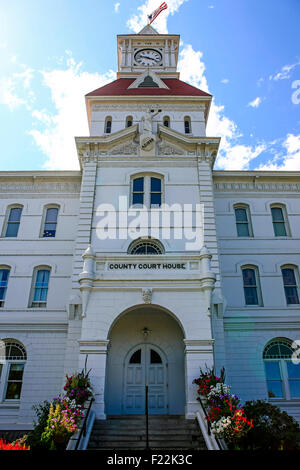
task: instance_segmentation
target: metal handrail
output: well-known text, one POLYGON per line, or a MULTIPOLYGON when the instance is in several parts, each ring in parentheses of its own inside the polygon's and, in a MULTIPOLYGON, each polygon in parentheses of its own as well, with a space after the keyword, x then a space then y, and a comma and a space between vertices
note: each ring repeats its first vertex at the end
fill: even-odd
POLYGON ((149 419, 148 402, 148 386, 145 386, 145 408, 146 426, 146 450, 149 450, 149 419))
POLYGON ((78 448, 81 438, 86 436, 86 427, 89 416, 94 398, 92 397, 90 401, 88 409, 83 422, 78 438, 76 442, 75 449, 73 450, 78 450, 78 448))
MULTIPOLYGON (((211 424, 205 407, 203 402, 201 398, 201 396, 199 396, 198 399, 200 403, 204 414, 207 422, 207 430, 209 437, 211 434, 211 424)), ((219 439, 219 438, 214 435, 215 441, 216 441, 218 446, 220 450, 224 450, 222 445, 219 439)))

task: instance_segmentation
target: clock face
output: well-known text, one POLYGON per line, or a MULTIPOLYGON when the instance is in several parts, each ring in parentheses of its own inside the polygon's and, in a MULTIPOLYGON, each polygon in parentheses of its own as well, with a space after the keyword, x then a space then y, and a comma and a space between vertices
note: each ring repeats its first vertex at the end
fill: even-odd
POLYGON ((162 54, 158 51, 153 49, 142 49, 135 54, 135 61, 139 64, 145 66, 152 66, 157 64, 161 62, 162 58, 162 54))

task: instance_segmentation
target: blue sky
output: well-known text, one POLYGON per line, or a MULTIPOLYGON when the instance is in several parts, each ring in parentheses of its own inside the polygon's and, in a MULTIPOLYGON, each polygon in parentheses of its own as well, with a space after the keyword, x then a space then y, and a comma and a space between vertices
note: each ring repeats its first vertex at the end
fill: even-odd
MULTIPOLYGON (((152 25, 160 32, 181 34, 181 46, 179 60, 181 79, 212 93, 214 98, 207 130, 209 135, 222 137, 221 149, 215 168, 229 170, 300 170, 300 51, 299 44, 300 0, 167 0, 168 7, 152 25)), ((84 94, 114 79, 117 65, 116 35, 139 31, 146 23, 146 15, 160 5, 161 0, 9 0, 0 0, 0 44, 1 70, 0 74, 1 170, 79 169, 73 136, 88 135, 84 94)))

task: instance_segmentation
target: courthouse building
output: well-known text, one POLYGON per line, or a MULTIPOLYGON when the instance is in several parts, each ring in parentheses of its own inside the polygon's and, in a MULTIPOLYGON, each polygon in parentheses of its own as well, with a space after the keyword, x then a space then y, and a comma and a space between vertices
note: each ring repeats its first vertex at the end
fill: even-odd
POLYGON ((219 171, 213 170, 221 138, 205 135, 212 96, 182 81, 177 70, 179 35, 158 34, 149 24, 138 34, 119 35, 117 39, 118 71, 116 80, 87 94, 86 103, 90 136, 75 137, 80 171, 26 171, 0 172, 0 430, 31 428, 34 416, 33 405, 61 394, 66 375, 87 367, 94 388, 96 417, 104 419, 107 415, 144 414, 145 386, 149 386, 149 413, 183 415, 191 419, 199 407, 194 382, 201 368, 215 366, 217 374, 224 365, 227 382, 242 400, 263 399, 276 404, 300 420, 300 368, 297 364, 295 343, 300 337, 299 272, 300 258, 300 172, 219 171), (150 234, 145 231, 145 214, 157 222, 150 234), (171 206, 169 231, 167 218, 161 221, 162 208, 171 206), (141 219, 139 228, 133 224, 135 210, 141 219))

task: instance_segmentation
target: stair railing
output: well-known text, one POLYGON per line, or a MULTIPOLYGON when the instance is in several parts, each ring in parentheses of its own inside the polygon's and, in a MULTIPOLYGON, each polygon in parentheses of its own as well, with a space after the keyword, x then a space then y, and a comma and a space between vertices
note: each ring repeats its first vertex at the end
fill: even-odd
POLYGON ((145 411, 146 429, 146 450, 149 450, 149 418, 148 401, 148 386, 145 386, 145 411))
POLYGON ((93 397, 89 401, 88 407, 89 408, 85 409, 83 422, 80 425, 79 431, 73 436, 70 439, 66 450, 85 450, 87 445, 95 418, 95 414, 92 410, 92 405, 94 401, 95 401, 93 397))
POLYGON ((227 447, 224 441, 217 438, 211 431, 211 424, 207 413, 206 408, 201 396, 198 397, 202 410, 202 414, 198 411, 196 414, 197 420, 207 446, 208 450, 227 450, 227 447))

